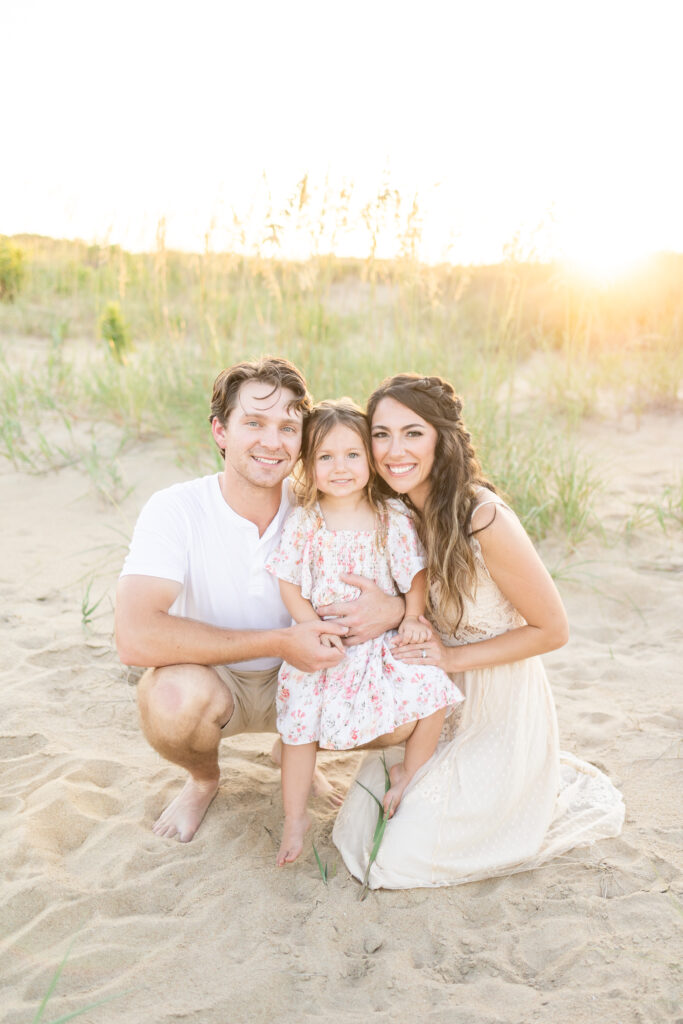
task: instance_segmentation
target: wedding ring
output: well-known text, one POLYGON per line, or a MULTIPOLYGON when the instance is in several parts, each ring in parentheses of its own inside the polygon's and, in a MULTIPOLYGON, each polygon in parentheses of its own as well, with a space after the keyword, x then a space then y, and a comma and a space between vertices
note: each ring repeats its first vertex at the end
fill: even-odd
POLYGON ((421 652, 421 658, 424 659, 426 658, 426 653, 425 649, 422 649, 421 652))

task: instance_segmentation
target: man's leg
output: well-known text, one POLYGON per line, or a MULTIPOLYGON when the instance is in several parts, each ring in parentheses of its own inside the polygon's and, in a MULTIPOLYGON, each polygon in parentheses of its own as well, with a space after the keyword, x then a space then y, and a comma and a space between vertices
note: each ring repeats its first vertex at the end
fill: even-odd
POLYGON ((209 666, 177 665, 147 670, 138 684, 138 701, 143 731, 150 744, 166 759, 186 769, 190 776, 181 792, 164 811, 152 829, 158 835, 187 842, 192 839, 218 788, 220 775, 218 757, 221 729, 232 716, 234 704, 229 688, 209 666))

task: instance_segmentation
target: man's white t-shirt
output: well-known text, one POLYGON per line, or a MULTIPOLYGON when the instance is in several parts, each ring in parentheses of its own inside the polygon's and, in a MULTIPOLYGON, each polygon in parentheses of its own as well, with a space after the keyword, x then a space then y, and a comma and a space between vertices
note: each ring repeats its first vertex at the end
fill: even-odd
MULTIPOLYGON (((226 502, 220 489, 219 473, 175 485, 154 494, 143 507, 137 522, 121 575, 145 575, 182 583, 182 591, 169 609, 170 613, 220 627, 239 630, 280 628, 291 625, 291 617, 281 601, 277 578, 265 570, 266 561, 278 544, 282 527, 291 505, 288 481, 284 480, 281 503, 277 513, 261 538, 255 524, 239 516, 226 502)), ((266 669, 278 665, 278 658, 262 658, 235 663, 236 668, 246 670, 266 669)))

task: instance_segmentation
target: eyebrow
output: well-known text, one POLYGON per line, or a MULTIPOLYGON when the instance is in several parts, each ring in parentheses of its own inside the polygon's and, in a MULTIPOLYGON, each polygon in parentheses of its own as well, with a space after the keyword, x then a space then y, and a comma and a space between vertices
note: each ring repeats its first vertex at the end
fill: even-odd
MULTIPOLYGON (((417 428, 422 429, 424 428, 424 424, 416 423, 405 425, 399 429, 405 430, 417 428)), ((380 429, 388 430, 389 428, 387 426, 380 424, 374 424, 371 429, 373 430, 380 429)))
MULTIPOLYGON (((267 415, 268 410, 250 410, 242 409, 242 418, 249 419, 258 418, 262 418, 267 415)), ((292 415, 288 415, 281 418, 278 422, 283 422, 300 424, 302 422, 301 418, 292 415)))
MULTIPOLYGON (((351 446, 348 448, 344 449, 344 453, 355 452, 359 452, 364 450, 364 447, 360 445, 356 446, 351 446)), ((327 448, 323 444, 317 449, 316 454, 327 454, 331 453, 332 449, 327 448)))

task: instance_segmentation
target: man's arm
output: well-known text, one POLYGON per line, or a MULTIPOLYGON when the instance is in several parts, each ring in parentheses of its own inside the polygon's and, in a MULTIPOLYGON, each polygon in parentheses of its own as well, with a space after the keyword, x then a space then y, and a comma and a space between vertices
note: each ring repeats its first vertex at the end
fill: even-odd
POLYGON ((310 621, 288 628, 265 630, 236 630, 224 629, 193 620, 169 614, 169 609, 182 589, 179 583, 154 577, 130 575, 121 578, 117 586, 115 625, 117 649, 123 663, 147 667, 160 667, 173 664, 197 664, 210 665, 237 662, 263 657, 281 658, 303 671, 311 672, 337 664, 343 656, 338 650, 321 645, 320 635, 324 633, 342 635, 348 630, 345 623, 310 621))
POLYGON ((327 619, 325 625, 331 625, 333 621, 348 626, 348 632, 344 637, 345 645, 352 646, 377 637, 389 630, 397 627, 405 615, 405 603, 402 596, 387 595, 372 581, 364 577, 351 574, 341 574, 339 579, 362 590, 360 596, 353 601, 339 602, 318 608, 318 613, 321 617, 334 616, 333 620, 327 619))

